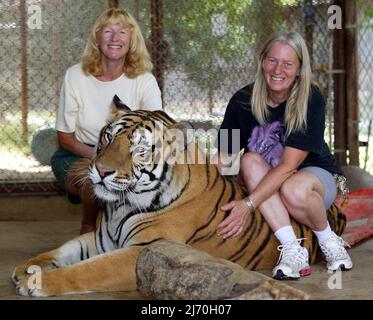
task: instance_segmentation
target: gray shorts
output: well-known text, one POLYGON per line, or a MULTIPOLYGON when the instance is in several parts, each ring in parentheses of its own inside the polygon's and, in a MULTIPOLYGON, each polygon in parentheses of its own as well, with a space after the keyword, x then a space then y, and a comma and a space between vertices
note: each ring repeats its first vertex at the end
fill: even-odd
POLYGON ((336 198, 338 190, 337 191, 337 186, 336 181, 332 173, 331 173, 324 169, 318 167, 310 166, 309 167, 305 167, 299 170, 299 172, 309 172, 313 174, 318 177, 323 186, 325 191, 324 200, 324 204, 326 209, 329 209, 332 204, 336 198))

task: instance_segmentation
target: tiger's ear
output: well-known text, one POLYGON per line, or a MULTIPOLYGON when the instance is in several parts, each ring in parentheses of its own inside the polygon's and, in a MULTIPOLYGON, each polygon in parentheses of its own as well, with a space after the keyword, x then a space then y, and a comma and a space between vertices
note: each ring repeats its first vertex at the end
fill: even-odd
POLYGON ((132 110, 116 95, 114 95, 113 100, 113 112, 121 111, 124 112, 129 112, 132 110))
POLYGON ((132 110, 116 95, 113 98, 113 102, 111 108, 111 113, 107 119, 106 120, 107 123, 109 123, 120 117, 125 114, 126 114, 132 110))

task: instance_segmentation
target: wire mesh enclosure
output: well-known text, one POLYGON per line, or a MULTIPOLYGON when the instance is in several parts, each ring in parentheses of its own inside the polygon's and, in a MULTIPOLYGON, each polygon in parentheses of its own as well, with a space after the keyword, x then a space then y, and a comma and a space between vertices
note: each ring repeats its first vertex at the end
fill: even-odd
MULTIPOLYGON (((327 140, 333 149, 333 125, 334 103, 332 70, 333 66, 333 31, 328 24, 331 14, 327 9, 335 2, 326 0, 177 0, 126 0, 116 1, 94 0, 0 0, 0 35, 1 39, 0 82, 0 184, 2 192, 28 191, 55 192, 59 191, 49 165, 50 157, 57 145, 54 124, 62 79, 67 68, 79 61, 95 19, 111 3, 119 2, 119 6, 126 9, 138 20, 154 63, 154 72, 162 92, 164 110, 176 118, 217 125, 221 122, 227 104, 233 93, 254 79, 257 66, 256 53, 266 37, 274 31, 291 30, 300 32, 306 40, 310 51, 314 76, 328 101, 327 128, 327 140)), ((372 131, 373 57, 373 4, 371 0, 357 0, 358 17, 359 97, 360 166, 373 173, 372 131)))

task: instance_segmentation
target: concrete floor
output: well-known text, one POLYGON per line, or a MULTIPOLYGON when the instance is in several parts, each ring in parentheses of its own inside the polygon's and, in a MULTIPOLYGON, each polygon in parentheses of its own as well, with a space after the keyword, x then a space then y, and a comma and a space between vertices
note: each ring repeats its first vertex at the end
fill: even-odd
MULTIPOLYGON (((56 247, 78 234, 79 226, 79 220, 73 221, 0 221, 0 299, 14 300, 27 299, 33 299, 17 296, 10 278, 14 267, 26 259, 39 253, 56 247)), ((295 287, 309 294, 312 299, 373 299, 373 238, 357 247, 349 250, 355 265, 351 271, 338 274, 329 274, 321 263, 312 266, 313 271, 312 275, 297 281, 286 281, 288 285, 295 287), (333 286, 338 288, 330 289, 328 284, 333 286)), ((78 299, 82 300, 91 299, 146 299, 135 292, 124 293, 105 293, 63 296, 62 299, 78 299)), ((270 276, 270 271, 262 273, 270 276)), ((48 299, 61 299, 56 296, 48 299)))
MULTIPOLYGON (((15 294, 15 288, 10 278, 15 266, 21 263, 25 260, 42 252, 50 250, 55 248, 79 234, 80 221, 14 221, 8 222, 0 221, 0 300, 11 300, 40 299, 19 296, 15 294)), ((98 299, 102 300, 115 299, 121 299, 125 300, 134 299, 146 299, 135 292, 122 292, 118 293, 100 293, 80 295, 71 295, 60 297, 55 297, 47 298, 54 300, 58 299, 69 300, 74 299, 83 300, 98 299)))
MULTIPOLYGON (((15 289, 10 278, 15 266, 27 259, 40 253, 55 248, 78 235, 82 210, 81 205, 71 205, 64 196, 33 196, 15 197, 10 195, 5 198, 3 194, 0 198, 0 300, 13 300, 34 299, 15 295, 15 289)), ((354 263, 354 268, 350 271, 337 274, 329 274, 321 262, 312 266, 313 274, 298 281, 287 281, 286 283, 309 294, 312 299, 346 299, 357 300, 373 299, 373 239, 349 250, 354 263), (330 286, 336 288, 331 290, 330 286)), ((373 177, 358 167, 344 167, 348 179, 351 191, 362 188, 373 189, 373 177)), ((136 292, 121 292, 119 293, 103 293, 54 297, 47 299, 77 299, 81 300, 94 299, 106 300, 111 299, 127 300, 132 299, 147 299, 136 292)), ((267 271, 262 273, 269 276, 271 272, 267 271)))

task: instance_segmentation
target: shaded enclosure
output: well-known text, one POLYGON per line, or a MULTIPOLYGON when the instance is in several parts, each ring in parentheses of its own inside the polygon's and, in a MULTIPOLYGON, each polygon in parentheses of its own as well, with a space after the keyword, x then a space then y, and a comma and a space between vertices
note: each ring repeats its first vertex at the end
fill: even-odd
POLYGON ((231 95, 253 79, 256 71, 256 52, 267 36, 276 30, 296 30, 305 37, 312 57, 312 67, 314 75, 328 102, 326 139, 335 153, 340 164, 355 164, 373 173, 372 103, 373 99, 373 4, 372 0, 205 0, 115 0, 0 0, 0 36, 1 40, 0 81, 0 188, 2 194, 32 192, 51 193, 60 192, 48 164, 49 154, 56 147, 53 129, 62 78, 66 69, 79 61, 91 28, 99 13, 109 6, 119 6, 127 9, 139 21, 154 63, 154 73, 162 90, 164 110, 176 118, 206 123, 210 126, 219 124, 231 95), (338 28, 338 17, 341 17, 342 29, 338 28))

